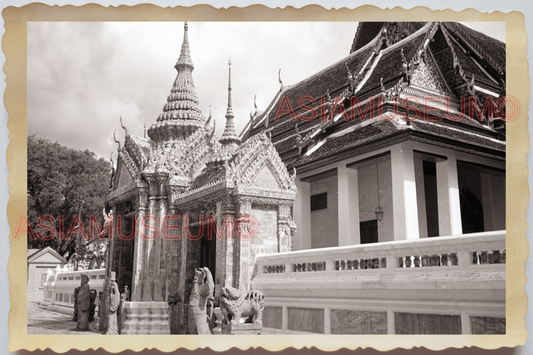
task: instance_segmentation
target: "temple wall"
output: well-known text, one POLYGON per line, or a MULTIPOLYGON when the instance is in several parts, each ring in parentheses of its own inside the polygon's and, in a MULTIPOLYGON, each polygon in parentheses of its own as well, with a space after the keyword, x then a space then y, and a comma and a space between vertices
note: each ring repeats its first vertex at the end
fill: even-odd
POLYGON ((271 205, 255 204, 252 205, 251 214, 257 221, 258 231, 254 238, 249 243, 250 251, 248 256, 249 258, 249 279, 251 280, 255 275, 256 271, 254 270, 256 255, 259 254, 272 254, 278 252, 278 235, 277 231, 278 219, 278 205, 271 205))
POLYGON ((311 205, 311 244, 312 248, 318 248, 338 246, 338 236, 339 232, 338 215, 339 210, 338 201, 338 187, 337 176, 333 176, 310 183, 311 205), (314 199, 323 199, 323 202, 318 201, 314 203, 314 199), (314 205, 316 205, 316 209, 313 210, 314 205))

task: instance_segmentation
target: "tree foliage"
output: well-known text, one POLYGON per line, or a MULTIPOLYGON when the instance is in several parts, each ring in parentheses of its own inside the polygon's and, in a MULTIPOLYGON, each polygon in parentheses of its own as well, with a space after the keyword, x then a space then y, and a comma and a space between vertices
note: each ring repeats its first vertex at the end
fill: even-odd
POLYGON ((104 221, 103 209, 108 192, 111 175, 111 164, 102 158, 97 159, 96 155, 88 150, 82 151, 65 147, 56 142, 52 143, 47 139, 33 135, 28 137, 27 193, 28 204, 27 208, 28 222, 34 233, 28 233, 28 249, 33 248, 39 249, 49 246, 73 264, 76 269, 80 264, 85 268, 92 268, 101 267, 104 260, 106 241, 98 238, 95 227, 90 236, 90 215, 98 222, 98 228, 102 228, 104 221), (73 233, 68 237, 69 231, 83 228, 87 238, 81 233, 73 233), (81 221, 81 226, 74 220, 78 217, 81 221), (52 226, 56 233, 52 238, 52 226), (43 219, 42 216, 51 216, 43 219), (43 237, 38 237, 38 232, 43 237))

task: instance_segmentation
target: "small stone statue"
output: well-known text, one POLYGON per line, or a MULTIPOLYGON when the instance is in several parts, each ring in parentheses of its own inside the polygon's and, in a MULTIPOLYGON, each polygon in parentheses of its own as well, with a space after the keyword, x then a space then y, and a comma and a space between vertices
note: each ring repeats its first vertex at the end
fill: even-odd
POLYGON ((95 303, 97 292, 95 289, 91 289, 90 292, 90 297, 89 316, 89 322, 90 322, 94 321, 96 304, 95 303))
POLYGON ((193 286, 190 297, 189 303, 188 324, 189 334, 196 334, 203 335, 212 333, 209 327, 207 311, 207 301, 212 298, 214 290, 214 284, 211 272, 206 266, 200 269, 195 269, 195 275, 193 281, 193 286))
POLYGON ((109 295, 108 321, 107 330, 105 334, 108 335, 119 335, 118 328, 117 317, 117 313, 120 303, 120 295, 117 283, 116 284, 115 272, 111 272, 109 295))
POLYGON ((88 319, 90 302, 90 289, 88 283, 90 278, 85 274, 81 274, 81 285, 79 289, 78 296, 76 302, 76 306, 78 310, 78 324, 75 330, 84 331, 89 329, 89 323, 88 319))
POLYGON ((129 288, 126 284, 124 287, 124 291, 121 296, 123 302, 129 302, 130 300, 130 293, 129 288))
POLYGON ((74 310, 73 321, 78 321, 78 311, 77 302, 79 290, 80 287, 76 287, 74 291, 74 310))

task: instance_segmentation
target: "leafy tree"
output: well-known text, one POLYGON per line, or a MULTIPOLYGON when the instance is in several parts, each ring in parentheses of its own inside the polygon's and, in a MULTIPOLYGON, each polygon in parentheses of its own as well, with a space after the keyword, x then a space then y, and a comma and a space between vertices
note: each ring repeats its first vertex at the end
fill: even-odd
POLYGON ((104 221, 103 210, 111 176, 111 164, 102 158, 98 159, 90 150, 81 151, 65 147, 56 142, 52 143, 47 139, 33 135, 28 137, 27 195, 28 201, 27 212, 29 225, 34 233, 28 233, 28 249, 33 248, 39 249, 49 246, 73 264, 76 269, 80 266, 87 268, 97 268, 102 266, 107 245, 106 241, 98 237, 95 227, 90 235, 90 216, 98 222, 98 228, 102 229, 104 221), (79 230, 80 232, 71 233, 69 237, 69 231, 79 230), (85 238, 81 232, 82 228, 86 236, 85 238))

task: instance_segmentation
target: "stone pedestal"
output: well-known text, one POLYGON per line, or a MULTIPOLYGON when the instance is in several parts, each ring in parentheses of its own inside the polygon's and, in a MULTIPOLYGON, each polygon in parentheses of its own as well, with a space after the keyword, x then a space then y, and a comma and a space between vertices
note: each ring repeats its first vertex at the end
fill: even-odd
POLYGON ((221 324, 222 332, 223 335, 257 335, 261 334, 262 329, 262 325, 258 325, 245 323, 243 323, 236 326, 231 324, 221 324))
POLYGON ((168 313, 168 302, 125 302, 123 310, 124 312, 124 321, 121 334, 125 335, 136 334, 170 334, 170 327, 168 313))
POLYGON ((217 308, 214 308, 213 313, 216 318, 215 323, 216 324, 214 328, 212 330, 213 335, 220 335, 222 334, 222 330, 221 326, 222 324, 223 316, 222 312, 219 307, 215 307, 217 308))

